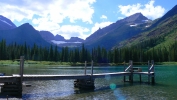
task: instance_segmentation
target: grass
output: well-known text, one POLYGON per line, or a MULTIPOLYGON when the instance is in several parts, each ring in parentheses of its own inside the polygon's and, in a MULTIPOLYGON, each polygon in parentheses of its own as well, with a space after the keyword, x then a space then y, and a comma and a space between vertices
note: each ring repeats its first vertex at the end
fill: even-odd
POLYGON ((160 63, 156 63, 159 65, 177 65, 177 62, 162 62, 160 63))
MULTIPOLYGON (((47 66, 45 65, 50 66, 85 66, 85 63, 81 63, 77 62, 78 63, 64 62, 60 62, 44 61, 36 61, 28 60, 23 63, 27 66, 39 66, 43 65, 47 66)), ((0 66, 7 66, 11 65, 12 66, 19 66, 20 64, 20 62, 19 61, 5 60, 0 60, 0 66)), ((94 66, 111 66, 124 65, 123 63, 94 63, 94 66)), ((155 62, 156 65, 177 65, 177 62, 155 62)), ((148 63, 146 62, 134 62, 133 65, 145 65, 148 63)), ((91 65, 90 61, 88 64, 87 62, 87 66, 91 66, 91 65)), ((128 63, 125 64, 128 65, 128 63)))

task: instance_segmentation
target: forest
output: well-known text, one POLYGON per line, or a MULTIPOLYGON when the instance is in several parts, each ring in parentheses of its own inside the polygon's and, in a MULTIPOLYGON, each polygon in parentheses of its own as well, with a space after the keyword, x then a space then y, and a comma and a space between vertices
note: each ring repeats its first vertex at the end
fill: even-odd
POLYGON ((86 61, 90 62, 92 60, 97 63, 121 63, 125 61, 128 62, 129 60, 133 60, 135 62, 146 62, 149 60, 153 60, 156 62, 166 62, 177 61, 177 42, 174 42, 174 44, 169 44, 169 46, 162 46, 158 48, 154 48, 154 45, 159 42, 160 38, 153 38, 155 39, 150 39, 133 46, 129 47, 117 48, 115 48, 111 50, 106 50, 105 48, 98 46, 88 50, 83 43, 80 48, 74 48, 64 47, 60 50, 59 51, 57 46, 44 47, 38 46, 35 44, 31 47, 26 45, 26 43, 23 44, 25 45, 19 45, 15 43, 13 43, 9 45, 7 45, 5 40, 0 41, 0 60, 10 60, 19 59, 20 56, 25 56, 25 60, 43 61, 65 62, 69 62, 73 63, 80 62, 82 63, 86 61))

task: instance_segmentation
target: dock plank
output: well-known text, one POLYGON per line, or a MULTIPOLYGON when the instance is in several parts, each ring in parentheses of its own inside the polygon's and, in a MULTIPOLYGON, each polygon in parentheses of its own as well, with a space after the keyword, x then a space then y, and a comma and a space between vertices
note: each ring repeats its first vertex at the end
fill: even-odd
MULTIPOLYGON (((92 74, 88 74, 84 75, 86 74, 69 75, 36 75, 24 74, 23 77, 23 81, 32 81, 47 80, 61 80, 76 79, 87 79, 91 78, 93 79, 100 78, 104 78, 109 75, 110 77, 114 77, 125 76, 131 75, 131 73, 132 72, 116 72, 112 73, 101 73, 90 75, 92 74)), ((15 81, 16 78, 20 78, 20 75, 16 74, 11 75, 13 76, 0 76, 0 81, 1 83, 6 82, 11 82, 15 81)), ((151 75, 155 73, 153 72, 150 73, 146 72, 133 72, 132 74, 145 75, 151 75)))

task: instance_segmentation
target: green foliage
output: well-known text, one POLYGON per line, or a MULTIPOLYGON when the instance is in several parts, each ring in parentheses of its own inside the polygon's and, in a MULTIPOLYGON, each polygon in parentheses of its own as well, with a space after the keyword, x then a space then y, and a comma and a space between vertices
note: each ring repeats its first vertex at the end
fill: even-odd
POLYGON ((135 45, 127 47, 121 48, 116 48, 112 50, 107 50, 104 48, 99 46, 94 48, 90 51, 85 48, 84 43, 81 48, 79 48, 71 49, 67 47, 63 47, 61 51, 59 51, 57 46, 54 47, 52 46, 49 48, 38 46, 35 43, 33 47, 31 47, 31 48, 25 44, 23 45, 18 45, 14 43, 10 45, 6 45, 5 39, 0 42, 0 51, 1 55, 0 56, 0 60, 12 60, 19 59, 20 56, 24 55, 26 60, 39 61, 48 61, 53 62, 52 65, 56 62, 67 62, 74 65, 77 63, 83 63, 86 61, 90 63, 92 59, 95 63, 115 63, 113 64, 121 63, 125 61, 128 62, 129 60, 133 60, 135 62, 145 62, 152 59, 156 62, 160 62, 177 61, 177 43, 176 41, 172 42, 167 46, 165 45, 161 45, 161 42, 165 42, 166 37, 160 36, 162 37, 158 37, 152 38, 148 40, 143 41, 135 45))

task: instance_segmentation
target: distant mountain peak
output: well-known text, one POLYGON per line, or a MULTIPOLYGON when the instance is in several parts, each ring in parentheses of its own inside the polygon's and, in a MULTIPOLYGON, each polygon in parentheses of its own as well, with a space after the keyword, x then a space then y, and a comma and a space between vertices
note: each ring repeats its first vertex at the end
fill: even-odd
POLYGON ((58 34, 55 36, 55 40, 58 41, 65 41, 65 38, 62 36, 58 34))
POLYGON ((66 41, 73 42, 83 42, 84 40, 78 37, 72 37, 68 40, 66 41))
POLYGON ((141 23, 142 23, 142 21, 146 20, 150 20, 141 13, 136 13, 132 15, 128 17, 127 16, 124 20, 123 18, 123 21, 128 22, 141 23))

